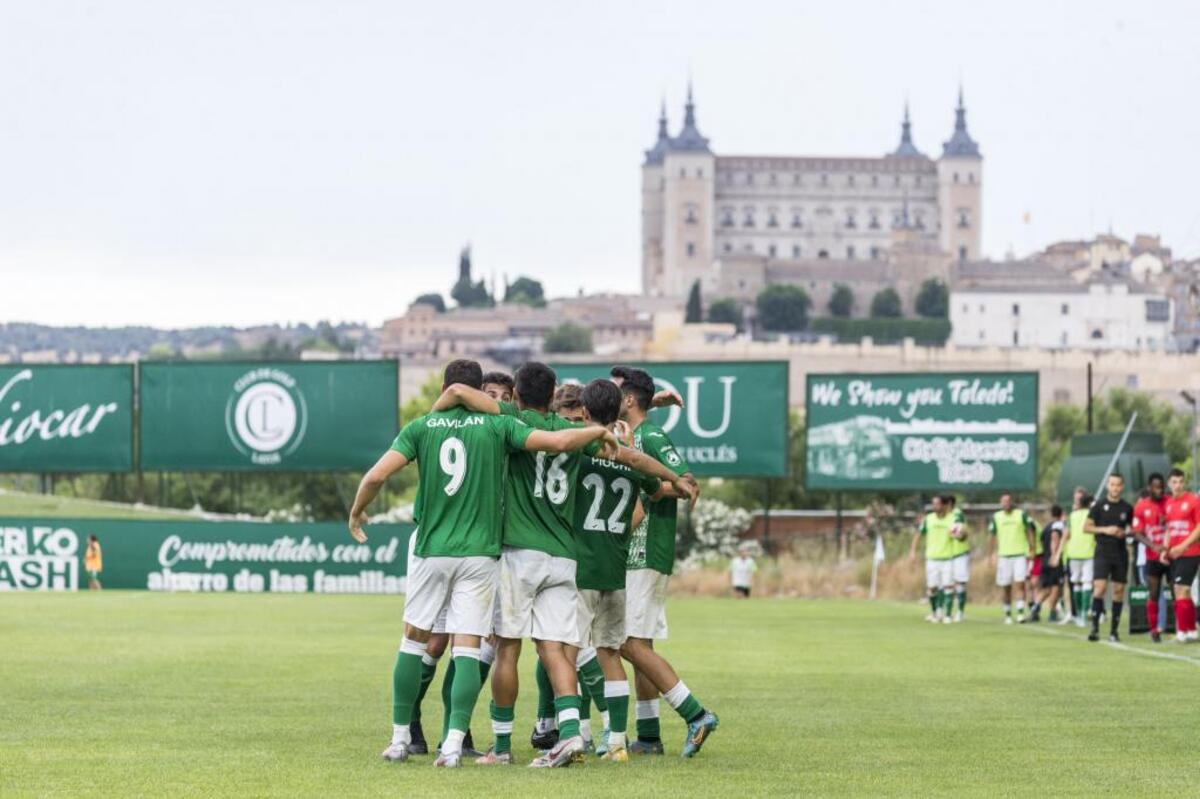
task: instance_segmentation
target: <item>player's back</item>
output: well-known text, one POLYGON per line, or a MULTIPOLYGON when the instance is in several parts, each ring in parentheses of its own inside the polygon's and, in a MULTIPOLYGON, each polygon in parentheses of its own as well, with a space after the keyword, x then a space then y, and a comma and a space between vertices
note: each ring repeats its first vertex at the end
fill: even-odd
POLYGON ((393 448, 418 462, 419 482, 413 517, 419 528, 415 551, 419 557, 445 556, 462 557, 485 555, 495 557, 499 555, 502 526, 501 495, 509 449, 522 445, 528 430, 515 419, 488 415, 457 407, 446 411, 430 413, 406 424, 393 448))
POLYGON ((657 493, 659 482, 656 478, 645 476, 622 464, 595 457, 583 457, 579 469, 579 489, 575 502, 575 526, 578 563, 577 582, 580 588, 599 590, 619 590, 625 588, 625 575, 632 530, 632 518, 639 491, 649 494, 657 493))
MULTIPOLYGON (((540 452, 518 452, 511 456, 504 508, 504 546, 541 551, 556 557, 576 558, 574 534, 575 495, 581 452, 556 453, 540 452)), ((510 403, 501 403, 502 412, 533 429, 552 431, 575 428, 581 426, 552 413, 518 408, 510 403)), ((601 448, 597 442, 584 448, 581 453, 594 454, 601 448)))

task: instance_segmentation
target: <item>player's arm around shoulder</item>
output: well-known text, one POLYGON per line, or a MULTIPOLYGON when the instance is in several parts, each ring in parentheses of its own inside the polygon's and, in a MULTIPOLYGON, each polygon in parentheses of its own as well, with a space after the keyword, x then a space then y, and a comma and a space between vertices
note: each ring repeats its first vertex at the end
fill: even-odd
POLYGON ((448 410, 456 406, 460 406, 472 411, 496 415, 502 412, 501 404, 482 391, 462 384, 452 384, 444 390, 431 408, 435 412, 448 410))
POLYGON ((525 439, 523 449, 530 451, 543 451, 557 453, 571 452, 589 448, 589 453, 610 459, 614 456, 619 444, 611 432, 601 426, 587 426, 585 427, 573 427, 552 431, 532 429, 525 439), (599 446, 593 450, 588 447, 594 442, 599 442, 599 446))
POLYGON ((619 446, 615 461, 627 466, 642 474, 657 478, 662 482, 659 491, 667 490, 676 497, 686 500, 693 505, 698 493, 695 486, 685 476, 674 471, 650 456, 631 447, 619 446))

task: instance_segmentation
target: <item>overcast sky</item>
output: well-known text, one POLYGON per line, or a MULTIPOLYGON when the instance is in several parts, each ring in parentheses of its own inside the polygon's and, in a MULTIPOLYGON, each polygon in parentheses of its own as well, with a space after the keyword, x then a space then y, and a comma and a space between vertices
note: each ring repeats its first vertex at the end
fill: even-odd
POLYGON ((343 0, 39 1, 0 5, 0 320, 59 324, 188 326, 333 319, 378 322, 402 313, 414 295, 450 288, 460 246, 471 241, 478 275, 534 275, 553 293, 638 290, 640 152, 653 142, 659 98, 665 93, 673 130, 678 126, 688 72, 694 79, 699 124, 718 154, 878 155, 896 146, 904 98, 911 102, 916 145, 935 156, 951 131, 958 82, 965 86, 969 128, 984 152, 983 250, 993 258, 1100 231, 1161 233, 1178 255, 1200 257, 1200 46, 1200 4, 1079 2, 601 3, 454 3, 343 0))

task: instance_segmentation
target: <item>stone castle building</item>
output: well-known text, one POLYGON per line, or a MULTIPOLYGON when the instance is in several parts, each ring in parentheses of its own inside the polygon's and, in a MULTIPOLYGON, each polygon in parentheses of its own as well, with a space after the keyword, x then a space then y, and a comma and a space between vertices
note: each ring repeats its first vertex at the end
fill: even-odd
POLYGON ((982 155, 967 130, 966 111, 960 89, 953 131, 936 160, 922 153, 914 144, 906 106, 898 148, 883 156, 844 157, 716 155, 698 128, 695 103, 689 86, 682 128, 672 137, 664 107, 659 119, 657 139, 642 164, 642 290, 649 296, 682 297, 698 279, 707 300, 726 295, 748 300, 767 282, 801 283, 810 292, 818 315, 834 282, 844 282, 858 289, 856 315, 863 313, 869 301, 864 292, 891 285, 899 290, 908 310, 920 280, 930 276, 947 278, 952 261, 980 258, 982 155))

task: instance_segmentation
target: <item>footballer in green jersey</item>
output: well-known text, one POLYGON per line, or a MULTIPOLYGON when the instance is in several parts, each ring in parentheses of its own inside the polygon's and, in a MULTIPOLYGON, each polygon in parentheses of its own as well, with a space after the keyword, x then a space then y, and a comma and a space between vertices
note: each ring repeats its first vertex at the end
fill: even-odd
POLYGON ((1002 601, 1006 625, 1013 623, 1014 592, 1018 623, 1025 623, 1025 584, 1029 567, 1029 560, 1035 550, 1036 525, 1023 509, 1015 508, 1012 493, 1005 492, 1000 498, 1001 509, 994 513, 989 523, 990 543, 989 556, 996 564, 996 584, 1002 588, 1002 601))
MULTIPOLYGON (((448 606, 446 628, 453 636, 456 671, 452 688, 450 728, 436 765, 457 768, 461 763, 462 744, 480 688, 479 650, 481 637, 489 633, 500 543, 500 489, 509 452, 544 451, 557 454, 583 449, 603 439, 602 452, 615 454, 617 439, 607 430, 588 428, 553 431, 536 430, 512 417, 496 417, 457 408, 428 414, 407 424, 392 446, 362 478, 349 517, 350 535, 360 543, 366 543, 365 511, 390 476, 416 461, 420 480, 414 518, 418 526, 413 572, 408 577, 409 588, 405 606, 405 631, 393 671, 393 737, 382 757, 393 762, 406 760, 410 752, 412 711, 420 688, 423 659, 433 627, 442 608, 448 606)), ((458 360, 447 366, 443 383, 482 386, 482 370, 477 362, 458 360)))
MULTIPOLYGON (((527 454, 511 458, 505 495, 503 549, 500 567, 497 659, 493 676, 494 730, 511 730, 511 714, 517 694, 517 666, 522 638, 532 636, 554 689, 560 741, 534 764, 555 767, 565 765, 585 748, 579 729, 579 697, 576 693, 575 652, 569 647, 578 641, 574 502, 580 454, 550 457, 527 454)), ((451 386, 433 407, 438 410, 461 404, 470 409, 515 418, 538 430, 577 430, 582 428, 548 411, 556 385, 556 374, 544 364, 530 361, 519 368, 515 376, 516 406, 498 402, 468 387, 451 386)), ((683 483, 672 473, 635 450, 621 446, 608 457, 638 469, 655 470, 674 481, 683 483)), ((509 762, 501 750, 509 741, 497 741, 496 754, 486 762, 509 762)), ((584 448, 584 457, 600 453, 584 448)))
POLYGON ((931 610, 927 620, 933 622, 950 622, 950 609, 953 597, 952 564, 955 552, 954 541, 951 532, 957 521, 950 512, 949 505, 941 495, 932 498, 931 511, 923 516, 910 548, 910 558, 915 560, 918 544, 923 540, 926 566, 926 580, 931 610))
POLYGON ((956 497, 952 494, 944 494, 942 500, 947 506, 954 521, 950 532, 952 540, 952 551, 951 576, 958 605, 952 618, 953 622, 961 622, 964 618, 967 596, 967 590, 970 577, 970 558, 971 546, 965 513, 957 507, 956 497))
MULTIPOLYGON (((635 666, 638 704, 637 741, 628 746, 630 753, 661 754, 663 750, 658 713, 658 695, 662 694, 687 725, 687 736, 681 755, 691 757, 698 753, 708 736, 718 728, 719 720, 715 714, 705 709, 680 678, 669 662, 654 650, 653 639, 666 637, 666 587, 673 567, 676 532, 676 503, 673 498, 648 503, 644 546, 639 543, 639 533, 632 539, 626 582, 626 640, 621 649, 622 656, 635 666)), ((685 484, 696 486, 686 463, 665 432, 647 418, 655 392, 653 377, 643 369, 618 365, 609 372, 622 393, 621 417, 633 431, 635 446, 665 466, 685 484)))

